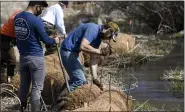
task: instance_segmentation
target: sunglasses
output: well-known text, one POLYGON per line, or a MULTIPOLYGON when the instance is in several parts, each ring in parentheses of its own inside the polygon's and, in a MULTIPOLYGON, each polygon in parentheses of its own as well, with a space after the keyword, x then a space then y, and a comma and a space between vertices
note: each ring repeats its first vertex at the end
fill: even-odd
POLYGON ((110 31, 111 29, 111 34, 110 38, 113 39, 114 42, 116 42, 116 37, 118 36, 118 32, 114 32, 111 28, 110 31))

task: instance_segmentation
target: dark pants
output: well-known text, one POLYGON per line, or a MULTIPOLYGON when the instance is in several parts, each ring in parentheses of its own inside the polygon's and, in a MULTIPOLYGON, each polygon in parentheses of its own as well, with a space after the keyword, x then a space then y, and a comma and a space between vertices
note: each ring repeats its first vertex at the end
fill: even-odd
MULTIPOLYGON (((55 26, 49 23, 43 21, 44 27, 46 32, 48 36, 52 36, 56 33, 55 26)), ((56 45, 52 45, 46 44, 45 46, 46 50, 45 55, 47 55, 52 54, 56 52, 56 45)))
POLYGON ((7 67, 7 76, 14 76, 14 72, 16 65, 16 58, 14 53, 14 49, 13 46, 15 45, 16 39, 13 38, 5 35, 3 34, 1 34, 1 39, 0 48, 1 56, 0 60, 1 60, 0 72, 1 76, 0 75, 0 81, 5 80, 1 78, 5 77, 1 75, 4 75, 4 73, 3 73, 7 67))

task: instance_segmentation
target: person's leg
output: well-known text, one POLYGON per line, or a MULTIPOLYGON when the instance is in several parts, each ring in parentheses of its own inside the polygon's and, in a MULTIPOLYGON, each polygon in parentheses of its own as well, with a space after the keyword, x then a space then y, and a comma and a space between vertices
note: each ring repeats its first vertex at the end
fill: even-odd
POLYGON ((1 39, 0 37, 1 41, 0 45, 1 55, 1 61, 0 72, 1 76, 0 74, 0 79, 1 83, 7 82, 6 74, 5 73, 7 66, 8 52, 10 48, 10 42, 9 41, 5 35, 1 34, 1 39))
MULTIPOLYGON (((15 45, 13 41, 14 41, 16 40, 12 38, 12 37, 1 34, 1 44, 0 44, 2 52, 1 54, 2 58, 2 62, 4 59, 4 61, 7 65, 7 79, 9 76, 9 79, 14 76, 14 70, 16 66, 16 58, 14 52, 13 46, 15 45)), ((10 82, 10 81, 11 80, 7 81, 10 82)))
POLYGON ((46 69, 45 66, 46 68, 44 57, 32 57, 31 60, 33 61, 30 61, 29 66, 32 80, 32 84, 31 95, 30 100, 32 108, 30 109, 34 112, 35 111, 39 111, 40 109, 40 107, 41 103, 40 105, 41 92, 43 89, 45 76, 46 72, 45 74, 46 69))
POLYGON ((61 50, 61 56, 63 64, 70 78, 69 82, 70 90, 73 91, 78 87, 81 86, 86 83, 86 79, 84 74, 83 72, 83 68, 80 62, 79 57, 76 53, 72 53, 68 51, 65 51, 61 50))
POLYGON ((13 46, 11 47, 10 48, 8 52, 7 61, 7 71, 8 81, 10 84, 11 79, 14 75, 15 70, 14 72, 16 65, 16 59, 13 46))
POLYGON ((27 95, 28 95, 31 82, 31 78, 30 74, 29 69, 26 63, 27 63, 27 60, 23 58, 20 57, 20 86, 18 94, 19 98, 21 102, 21 110, 25 109, 27 105, 27 95))
POLYGON ((6 69, 6 63, 5 65, 4 60, 1 59, 1 63, 0 64, 1 64, 0 69, 0 83, 4 83, 7 82, 5 73, 6 69))

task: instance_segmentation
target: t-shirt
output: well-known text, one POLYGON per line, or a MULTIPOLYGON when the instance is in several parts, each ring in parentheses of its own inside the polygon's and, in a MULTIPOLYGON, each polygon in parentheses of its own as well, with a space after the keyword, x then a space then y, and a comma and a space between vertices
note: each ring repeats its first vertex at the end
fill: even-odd
POLYGON ((101 39, 99 35, 100 35, 101 27, 102 26, 92 23, 85 23, 87 24, 82 24, 79 26, 74 30, 70 33, 68 34, 67 39, 66 37, 62 43, 61 48, 62 49, 78 53, 80 52, 80 48, 81 42, 83 38, 87 39, 89 41, 90 45, 96 48, 98 48, 99 47, 101 43, 101 39))
POLYGON ((66 34, 66 30, 64 24, 64 17, 63 10, 59 4, 56 4, 48 8, 46 12, 44 13, 43 17, 41 17, 43 20, 48 22, 56 26, 58 29, 62 34, 66 34))
POLYGON ((3 34, 10 37, 15 38, 16 36, 15 35, 14 22, 14 18, 17 14, 21 12, 21 10, 18 10, 16 11, 11 15, 6 23, 5 22, 1 28, 1 34, 3 34))
POLYGON ((55 39, 48 37, 48 36, 45 31, 44 26, 40 18, 39 18, 32 14, 33 13, 23 11, 23 12, 20 13, 16 15, 14 20, 15 28, 16 35, 17 45, 20 55, 25 56, 43 56, 43 51, 40 40, 46 44, 56 44, 56 43, 55 39))

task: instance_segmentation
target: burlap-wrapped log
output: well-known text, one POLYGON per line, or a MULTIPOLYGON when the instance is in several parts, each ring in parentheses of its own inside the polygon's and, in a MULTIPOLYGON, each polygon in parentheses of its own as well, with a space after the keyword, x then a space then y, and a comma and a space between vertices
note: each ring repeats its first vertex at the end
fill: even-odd
POLYGON ((111 111, 109 110, 114 111, 131 111, 132 102, 132 98, 130 97, 129 96, 127 101, 127 95, 126 95, 123 93, 119 91, 113 90, 111 90, 109 94, 109 91, 105 91, 96 99, 88 104, 88 105, 78 109, 74 110, 75 111, 111 111), (127 102, 128 100, 128 104, 127 102))
MULTIPOLYGON (((82 54, 84 58, 84 65, 85 67, 89 67, 90 65, 90 54, 88 53, 82 52, 82 54)), ((97 55, 98 63, 98 65, 102 65, 105 57, 100 55, 97 55)), ((101 44, 99 48, 100 49, 107 47, 107 44, 101 44)), ((110 47, 112 46, 109 46, 110 50, 112 49, 110 47)), ((112 52, 110 51, 109 51, 110 53, 112 52)))
MULTIPOLYGON (((134 49, 135 43, 135 38, 130 35, 121 33, 119 33, 116 39, 116 41, 115 43, 112 39, 110 42, 111 49, 112 55, 117 55, 129 52, 133 47, 134 49)), ((85 67, 89 67, 90 65, 90 55, 87 53, 82 52, 84 53, 82 53, 84 57, 84 63, 85 67)), ((98 60, 98 65, 102 65, 104 61, 105 57, 103 56, 97 56, 98 60)), ((105 46, 100 46, 99 50, 100 49, 104 47, 105 46)))
POLYGON ((66 96, 64 96, 61 94, 58 98, 54 108, 56 109, 56 111, 68 110, 72 110, 83 107, 84 103, 85 102, 89 102, 94 100, 100 95, 102 91, 97 86, 93 84, 86 84, 78 88, 73 92, 72 92, 66 96))
MULTIPOLYGON (((85 67, 89 67, 90 65, 90 55, 88 53, 82 52, 84 59, 84 65, 85 67)), ((98 65, 102 65, 104 58, 104 56, 97 56, 98 60, 98 65)))
POLYGON ((135 43, 135 38, 130 35, 121 33, 120 32, 116 38, 116 42, 115 42, 112 40, 110 41, 111 49, 112 54, 121 54, 129 52, 133 47, 134 49, 135 43))
MULTIPOLYGON (((62 91, 63 87, 66 87, 63 73, 61 69, 61 68, 59 60, 58 55, 57 53, 53 54, 50 55, 46 56, 45 55, 46 67, 46 76, 44 84, 44 88, 42 93, 43 99, 44 99, 46 104, 52 104, 57 97, 60 92, 62 91)), ((82 64, 84 63, 84 59, 82 54, 80 52, 79 57, 80 55, 80 60, 82 64)), ((68 77, 66 71, 65 72, 67 79, 68 77)))
MULTIPOLYGON (((43 57, 45 58, 46 66, 46 75, 44 84, 44 88, 42 93, 43 99, 44 99, 46 104, 52 104, 54 99, 56 99, 56 98, 58 94, 61 90, 61 87, 64 86, 65 86, 64 83, 65 82, 64 79, 60 64, 59 60, 58 55, 57 53, 53 54, 43 57)), ((18 74, 14 76, 11 83, 13 83, 11 84, 17 88, 19 88, 20 80, 20 74, 19 76, 18 74)), ((84 63, 84 59, 82 54, 80 52, 80 57, 82 65, 84 63)), ((65 71, 66 75, 68 74, 65 71)), ((67 75, 66 77, 68 77, 67 75)))

